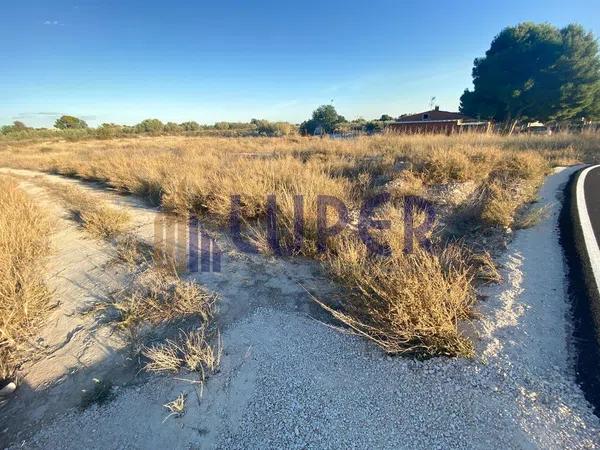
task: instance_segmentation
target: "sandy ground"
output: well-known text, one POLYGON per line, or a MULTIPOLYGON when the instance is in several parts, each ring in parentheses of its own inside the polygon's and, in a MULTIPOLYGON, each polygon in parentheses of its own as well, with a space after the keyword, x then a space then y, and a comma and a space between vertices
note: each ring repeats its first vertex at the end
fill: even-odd
MULTIPOLYGON (((117 383, 116 399, 102 407, 93 406, 82 412, 74 409, 41 422, 27 420, 33 433, 11 434, 14 447, 33 448, 497 448, 594 448, 600 445, 600 425, 575 382, 563 258, 558 240, 557 225, 560 187, 574 169, 567 169, 549 177, 539 194, 543 203, 551 205, 549 217, 532 229, 517 232, 503 260, 505 283, 486 289, 486 298, 480 305, 481 319, 476 322, 478 357, 472 360, 438 358, 422 362, 404 358, 388 358, 366 341, 336 330, 311 317, 318 314, 300 283, 324 297, 332 287, 313 264, 239 255, 223 242, 225 253, 222 273, 197 274, 197 279, 221 295, 224 354, 221 371, 210 379, 201 393, 198 385, 168 377, 154 377, 117 383), (162 405, 183 392, 187 395, 185 416, 164 420, 168 412, 162 405)), ((143 234, 155 211, 136 203, 129 197, 98 193, 132 211, 140 210, 139 231, 143 234)), ((35 392, 48 402, 58 402, 52 388, 35 392)), ((16 396, 16 414, 28 414, 27 408, 20 408, 16 396)))

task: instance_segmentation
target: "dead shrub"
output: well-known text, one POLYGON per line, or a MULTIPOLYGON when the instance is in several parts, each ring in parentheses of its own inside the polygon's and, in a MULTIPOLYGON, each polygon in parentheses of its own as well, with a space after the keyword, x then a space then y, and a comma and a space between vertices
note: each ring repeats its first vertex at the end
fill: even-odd
POLYGON ((520 215, 518 215, 514 225, 516 229, 523 229, 530 228, 536 225, 541 222, 548 217, 551 207, 550 205, 543 206, 531 207, 522 212, 520 215))
POLYGON ((155 325, 188 317, 195 317, 203 321, 207 321, 213 316, 216 296, 206 291, 196 283, 182 280, 173 272, 154 267, 149 267, 139 274, 134 280, 131 287, 116 297, 111 305, 118 313, 117 323, 124 328, 135 329, 146 322, 155 325))
POLYGON ((217 370, 220 364, 222 348, 221 338, 217 333, 216 339, 217 342, 216 347, 211 346, 209 334, 205 325, 201 325, 198 329, 188 333, 182 332, 177 342, 168 340, 164 343, 147 348, 143 350, 143 354, 148 360, 145 369, 152 372, 161 373, 176 373, 183 367, 190 371, 199 373, 201 381, 203 381, 217 370))
POLYGON ((176 373, 180 370, 182 363, 180 356, 181 349, 174 342, 167 340, 166 342, 152 347, 147 348, 141 353, 148 359, 148 363, 145 365, 145 369, 151 372, 160 373, 176 373))
POLYGON ((473 178, 473 166, 468 156, 460 152, 436 149, 425 155, 422 161, 417 162, 417 168, 422 174, 427 183, 434 184, 446 183, 452 181, 462 182, 473 178))
POLYGON ((422 197, 424 193, 425 187, 422 178, 414 172, 409 170, 404 170, 393 181, 387 184, 384 190, 390 193, 393 200, 401 199, 405 197, 414 196, 422 197))
POLYGON ((473 345, 458 329, 458 322, 468 319, 475 296, 469 269, 462 260, 444 258, 444 250, 441 257, 418 248, 411 255, 398 252, 387 258, 369 256, 362 242, 348 240, 338 244, 336 254, 329 257, 327 265, 333 275, 351 289, 339 309, 334 309, 321 302, 318 303, 357 333, 373 341, 389 354, 415 354, 425 356, 450 355, 472 356, 473 345))
POLYGON ((505 156, 498 161, 482 186, 479 200, 480 206, 480 217, 483 222, 490 225, 498 225, 504 227, 512 227, 516 214, 520 207, 534 198, 538 188, 548 168, 545 162, 540 156, 532 154, 515 154, 505 156))

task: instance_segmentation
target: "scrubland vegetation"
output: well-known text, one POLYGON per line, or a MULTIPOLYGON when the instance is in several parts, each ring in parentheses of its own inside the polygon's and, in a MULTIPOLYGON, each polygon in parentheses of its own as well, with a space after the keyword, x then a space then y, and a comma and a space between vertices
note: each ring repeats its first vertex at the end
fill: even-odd
MULTIPOLYGON (((474 346, 460 331, 460 322, 471 317, 478 283, 497 281, 499 276, 489 254, 499 251, 494 244, 509 235, 510 229, 529 223, 529 204, 535 201, 537 189, 552 166, 598 160, 596 135, 557 135, 551 136, 500 136, 496 135, 414 136, 383 135, 344 140, 293 137, 283 138, 204 138, 164 137, 76 142, 3 143, 0 149, 0 165, 32 169, 104 182, 117 190, 141 196, 153 204, 181 215, 193 213, 205 222, 221 229, 228 225, 232 195, 240 195, 240 208, 247 238, 266 251, 267 194, 275 194, 277 203, 277 229, 282 248, 290 253, 319 259, 346 291, 342 304, 334 305, 326 299, 317 299, 339 319, 392 354, 413 353, 424 355, 472 355, 474 346), (350 227, 340 234, 329 238, 326 253, 317 253, 317 195, 332 195, 343 201, 354 218, 366 199, 380 192, 389 192, 392 200, 377 211, 378 217, 392 221, 390 230, 372 231, 378 240, 391 244, 392 257, 371 255, 350 227), (420 196, 435 206, 436 222, 429 235, 433 250, 427 251, 414 242, 414 251, 405 254, 403 199, 409 196, 420 196), (294 248, 294 195, 304 195, 304 239, 302 247, 294 248)), ((165 346, 146 352, 159 358, 170 352, 175 365, 185 365, 177 346, 165 346)), ((134 292, 128 305, 138 307, 134 292)))
POLYGON ((50 293, 44 282, 44 260, 49 252, 49 235, 51 230, 49 218, 44 215, 26 194, 19 190, 15 182, 3 177, 0 181, 0 380, 9 378, 15 369, 32 347, 31 340, 41 320, 45 319, 52 305, 50 293))

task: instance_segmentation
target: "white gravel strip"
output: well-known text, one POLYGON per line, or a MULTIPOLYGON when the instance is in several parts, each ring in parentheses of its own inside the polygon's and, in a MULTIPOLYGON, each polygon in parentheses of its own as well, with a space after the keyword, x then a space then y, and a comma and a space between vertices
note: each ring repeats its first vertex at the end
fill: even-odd
POLYGON ((122 389, 117 399, 106 406, 68 415, 38 433, 26 446, 32 448, 381 448, 570 448, 595 448, 600 446, 600 422, 584 398, 573 377, 569 312, 562 255, 557 232, 558 203, 554 197, 573 169, 569 169, 549 177, 541 192, 542 202, 552 205, 550 217, 532 229, 518 232, 504 260, 506 282, 490 289, 481 306, 479 357, 473 360, 437 358, 423 362, 402 358, 388 358, 366 341, 339 332, 302 315, 263 308, 229 328, 223 336, 226 352, 221 373, 212 378, 204 389, 204 397, 198 402, 190 385, 164 378, 140 387, 122 389), (160 423, 166 414, 161 405, 185 389, 189 393, 185 417, 160 423))

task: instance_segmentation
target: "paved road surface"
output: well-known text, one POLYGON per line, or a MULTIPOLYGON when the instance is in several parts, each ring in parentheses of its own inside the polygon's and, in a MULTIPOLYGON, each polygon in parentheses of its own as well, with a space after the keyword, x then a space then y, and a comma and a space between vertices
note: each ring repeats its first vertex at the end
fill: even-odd
POLYGON ((587 173, 584 183, 584 194, 588 214, 592 227, 594 235, 596 239, 596 243, 600 243, 600 166, 596 166, 587 173))

